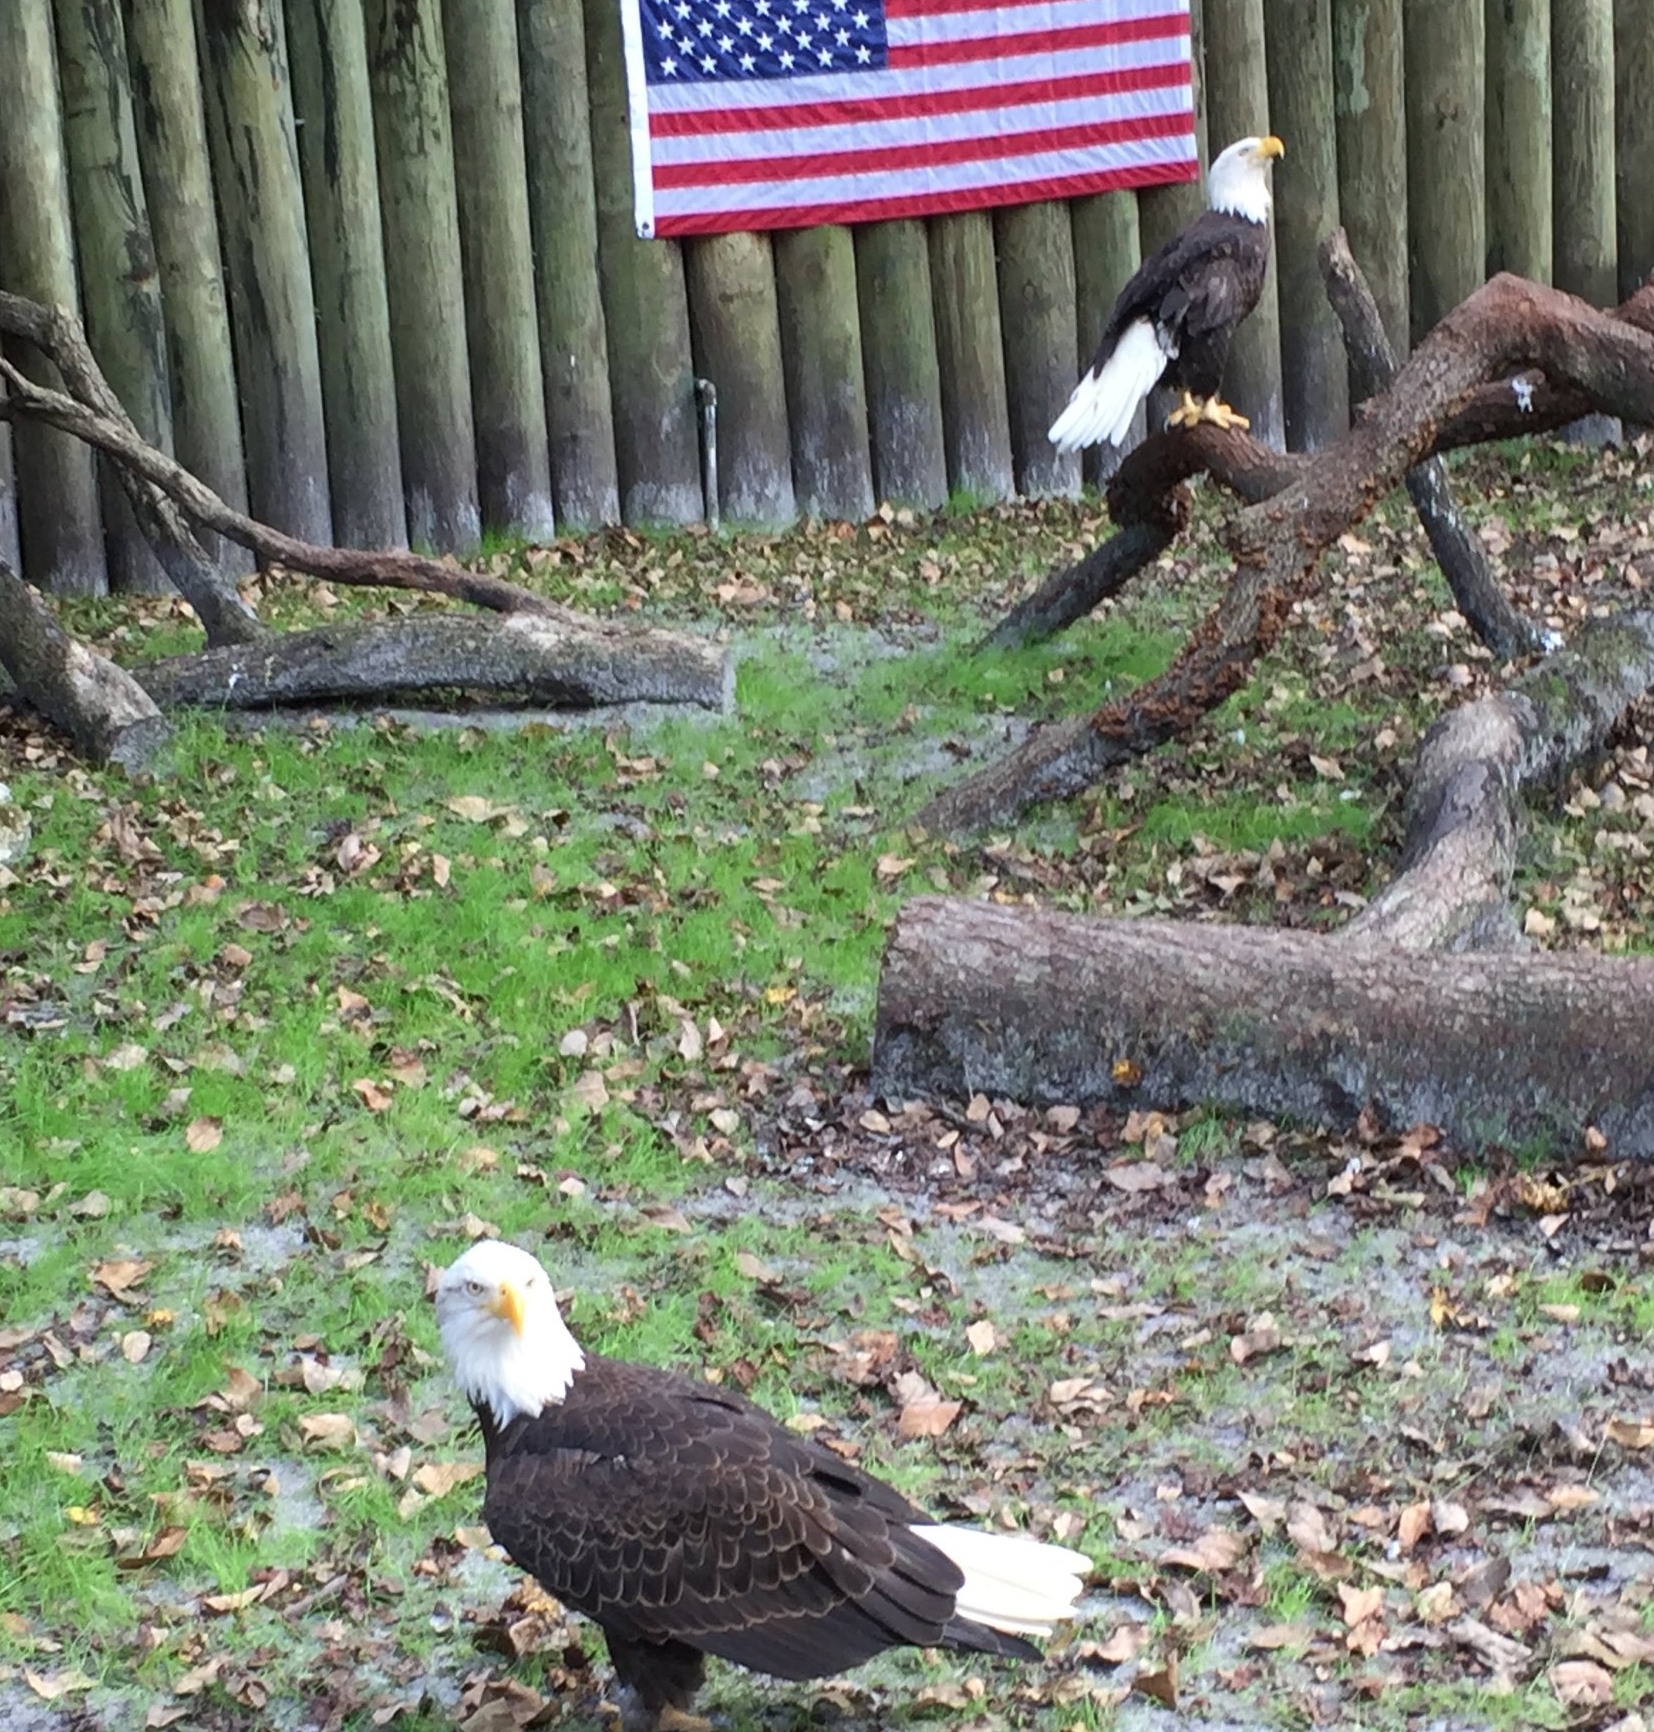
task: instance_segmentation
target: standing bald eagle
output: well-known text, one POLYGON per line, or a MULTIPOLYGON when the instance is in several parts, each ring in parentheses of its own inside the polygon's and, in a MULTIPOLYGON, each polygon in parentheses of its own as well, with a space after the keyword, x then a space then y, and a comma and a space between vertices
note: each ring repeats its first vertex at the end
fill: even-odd
POLYGON ((1245 429, 1250 423, 1218 398, 1233 332, 1259 300, 1268 264, 1271 163, 1285 153, 1281 140, 1273 136, 1243 139, 1227 147, 1212 164, 1207 181, 1209 209, 1143 263, 1118 296, 1092 362, 1048 436, 1065 452, 1105 441, 1119 445, 1127 435, 1138 403, 1160 379, 1182 390, 1182 401, 1166 425, 1193 426, 1202 421, 1245 429))
POLYGON ((488 1465, 484 1517, 495 1540, 554 1596, 600 1624, 620 1683, 624 1732, 655 1732, 667 1715, 686 1715, 709 1653, 790 1680, 827 1676, 900 1645, 936 1646, 1038 1659, 1033 1642, 1070 1614, 1091 1562, 1079 1553, 1022 1537, 936 1524, 896 1492, 819 1446, 795 1436, 738 1394, 670 1372, 586 1355, 565 1327, 544 1270, 531 1255, 501 1242, 484 1240, 465 1252, 439 1279, 435 1303, 446 1354, 481 1423, 488 1465))

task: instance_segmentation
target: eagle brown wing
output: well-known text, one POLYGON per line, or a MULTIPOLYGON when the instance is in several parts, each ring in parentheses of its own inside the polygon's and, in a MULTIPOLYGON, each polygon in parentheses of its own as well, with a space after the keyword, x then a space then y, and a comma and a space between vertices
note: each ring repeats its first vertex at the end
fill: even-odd
POLYGON ((927 1518, 898 1494, 824 1450, 794 1436, 741 1396, 665 1372, 591 1357, 563 1402, 488 1434, 489 1456, 485 1518, 496 1541, 554 1595, 624 1640, 681 1642, 778 1676, 804 1679, 840 1671, 891 1645, 961 1639, 960 1626, 949 1627, 961 1575, 956 1565, 908 1529, 927 1518))

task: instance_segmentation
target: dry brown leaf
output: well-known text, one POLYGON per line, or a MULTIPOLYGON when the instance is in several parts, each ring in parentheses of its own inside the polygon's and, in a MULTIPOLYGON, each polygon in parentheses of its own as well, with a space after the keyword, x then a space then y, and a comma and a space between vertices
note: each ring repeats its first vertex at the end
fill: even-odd
POLYGON ((1384 1588, 1380 1585, 1359 1588, 1347 1583, 1339 1583, 1336 1590, 1341 1604, 1344 1623, 1348 1628, 1353 1629, 1368 1619, 1376 1617, 1382 1609, 1384 1600, 1384 1588))
POLYGON ((1420 1501, 1407 1506, 1401 1511, 1397 1531, 1397 1541, 1403 1551, 1411 1551, 1430 1530, 1431 1524, 1430 1504, 1420 1501))
POLYGON ((222 1122, 218 1117, 203 1116, 195 1119, 186 1127, 185 1138, 187 1147, 192 1153, 202 1154, 213 1151, 221 1145, 223 1133, 222 1122))
POLYGON ((569 1096, 571 1100, 591 1111, 599 1110, 609 1102, 609 1094, 603 1076, 597 1070, 587 1070, 580 1075, 569 1089, 569 1096))
POLYGON ((124 1359, 130 1364, 140 1364, 148 1354, 153 1338, 147 1330, 138 1329, 127 1332, 120 1337, 120 1350, 124 1359))
POLYGON ((1286 1519, 1288 1508, 1286 1501, 1244 1491, 1239 1494, 1241 1503, 1266 1534, 1272 1534, 1286 1519))
POLYGON ((1175 1176, 1167 1172, 1154 1162, 1145 1160, 1115 1164, 1104 1169, 1103 1177, 1114 1188, 1129 1195, 1143 1194, 1175 1183, 1175 1176))
POLYGON ((1245 1551, 1247 1542, 1243 1536, 1231 1530, 1215 1527, 1202 1532, 1191 1545, 1174 1547, 1161 1554, 1160 1563, 1167 1567, 1179 1567, 1211 1573, 1218 1573, 1232 1568, 1245 1551))
POLYGON ((20 1670, 24 1681, 33 1693, 45 1701, 56 1701, 67 1695, 93 1689, 95 1681, 80 1670, 72 1668, 53 1674, 43 1674, 26 1665, 20 1670))
POLYGON ((1289 1622, 1259 1627, 1247 1637, 1247 1646, 1262 1651, 1272 1651, 1292 1646, 1307 1645, 1313 1636, 1313 1631, 1306 1626, 1289 1622))
POLYGON ((899 1438, 906 1440, 942 1436, 961 1412, 962 1403, 956 1400, 946 1400, 934 1394, 913 1400, 903 1406, 899 1414, 897 1430, 899 1438))
POLYGON ((133 1296, 131 1290, 154 1268, 151 1261, 139 1259, 118 1258, 107 1260, 94 1266, 90 1275, 93 1284, 102 1287, 113 1298, 123 1303, 133 1296))
POLYGON ((984 1318, 971 1323, 965 1330, 966 1338, 974 1354, 980 1357, 993 1353, 1000 1343, 998 1334, 993 1323, 989 1320, 984 1318))
POLYGON ((390 1107, 393 1097, 388 1090, 370 1079, 361 1078, 353 1081, 351 1087, 369 1111, 376 1114, 383 1113, 390 1107))
POLYGON ((1178 1702, 1178 1673, 1176 1656, 1169 1657, 1164 1667, 1157 1671, 1139 1671, 1131 1682, 1133 1690, 1158 1702, 1166 1708, 1175 1710, 1178 1702))
POLYGON ((299 1424, 305 1443, 323 1449, 339 1449, 351 1447, 357 1440, 356 1428, 349 1414, 331 1412, 301 1416, 299 1424))
POLYGON ((216 1679, 224 1664, 224 1656, 217 1655, 188 1670, 174 1682, 173 1691, 176 1696, 193 1696, 208 1688, 216 1679))
POLYGON ((1625 1449, 1644 1449, 1654 1446, 1654 1420, 1639 1419, 1635 1420, 1615 1417, 1609 1420, 1604 1428, 1608 1440, 1625 1449))
POLYGON ((481 1476, 485 1471, 484 1464, 477 1462, 424 1463, 413 1473, 413 1484, 420 1490, 433 1497, 442 1498, 457 1487, 481 1476))
POLYGON ((1306 1501, 1298 1501, 1288 1507, 1286 1532, 1289 1538, 1303 1550, 1314 1553, 1334 1553, 1337 1548, 1337 1541, 1320 1508, 1306 1501))
POLYGON ((1151 1633, 1145 1624, 1127 1623, 1122 1625, 1105 1641, 1092 1650, 1088 1650, 1086 1657, 1096 1659, 1108 1664, 1121 1664, 1137 1657, 1147 1645, 1151 1633))
POLYGON ((1559 1662, 1550 1669, 1549 1678, 1559 1700, 1567 1706, 1604 1707, 1613 1703, 1614 1689, 1612 1673, 1596 1661, 1584 1659, 1571 1659, 1559 1662))
POLYGON ((1229 1346, 1231 1360, 1238 1365, 1242 1365, 1252 1358, 1279 1350, 1283 1344, 1282 1336, 1272 1313, 1265 1312, 1250 1320, 1246 1331, 1231 1338, 1229 1346))

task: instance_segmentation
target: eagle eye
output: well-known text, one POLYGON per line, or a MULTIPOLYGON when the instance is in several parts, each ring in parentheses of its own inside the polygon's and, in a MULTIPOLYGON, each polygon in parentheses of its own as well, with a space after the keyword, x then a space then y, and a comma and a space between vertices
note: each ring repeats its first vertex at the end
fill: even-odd
POLYGON ((468 1279, 465 1284, 466 1293, 473 1297, 481 1297, 485 1291, 484 1283, 475 1279, 468 1279))

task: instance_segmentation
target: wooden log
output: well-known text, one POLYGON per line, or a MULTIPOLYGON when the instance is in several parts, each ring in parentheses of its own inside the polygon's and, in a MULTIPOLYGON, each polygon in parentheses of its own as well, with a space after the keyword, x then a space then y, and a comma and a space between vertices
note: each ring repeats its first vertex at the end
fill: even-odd
POLYGON ((608 366, 606 325, 600 284, 584 23, 581 0, 518 0, 519 59, 524 105, 525 149, 552 481, 557 517, 566 528, 588 529, 619 520, 620 504, 608 366))
POLYGON ((809 517, 859 522, 871 515, 874 503, 863 346, 857 302, 855 251, 850 229, 834 225, 777 231, 772 238, 795 489, 799 510, 809 517))
POLYGON ((542 364, 535 297, 515 0, 444 0, 445 36, 456 48, 447 58, 481 511, 485 526, 542 542, 555 535, 542 364))
POLYGON ((1404 358, 1409 347, 1406 111, 1403 80, 1403 0, 1333 0, 1334 86, 1340 217, 1356 260, 1369 283, 1394 351, 1404 358))
POLYGON ((325 543, 333 536, 316 324, 280 0, 197 0, 209 141, 235 342, 249 497, 255 515, 303 539, 325 543))
MULTIPOLYGON (((118 0, 56 0, 60 94, 86 330, 108 380, 143 436, 166 451, 172 449, 172 410, 160 284, 137 149, 124 27, 118 0)), ((169 591, 169 582, 135 519, 116 470, 104 463, 99 470, 109 584, 114 590, 152 594, 169 591)))
POLYGON ((409 535, 415 545, 454 550, 475 548, 480 536, 475 443, 447 81, 438 0, 364 0, 380 195, 385 244, 401 457, 409 535))
POLYGON ((1077 497, 1082 479, 1079 453, 1057 451, 1046 433, 1072 392, 1079 371, 1074 246, 1068 206, 1057 202, 1037 202, 996 211, 994 219, 1010 438, 1016 488, 1025 497, 1077 497))
POLYGON ((1005 500, 1015 495, 992 221, 987 212, 974 211, 934 218, 929 225, 932 299, 941 387, 943 437, 950 488, 983 503, 1005 500))
MULTIPOLYGON (((1271 129, 1263 0, 1232 0, 1205 8, 1205 91, 1212 156, 1239 138, 1267 134, 1271 129)), ((1223 386, 1224 399, 1250 418, 1253 436, 1278 449, 1284 448, 1285 434, 1282 386, 1277 247, 1272 245, 1267 277, 1258 305, 1239 328, 1231 349, 1223 386)), ((1284 139, 1289 154, 1301 148, 1316 148, 1311 140, 1284 139)))
MULTIPOLYGON (((1618 298, 1615 173, 1615 89, 1613 0, 1552 0, 1552 56, 1554 255, 1553 280, 1557 286, 1601 306, 1613 306, 1618 298)), ((1644 203, 1654 203, 1654 184, 1641 191, 1644 203)))
POLYGON ((1550 282, 1553 257, 1551 0, 1489 0, 1485 12, 1486 102, 1485 138, 1488 270, 1508 270, 1536 281, 1550 282))
POLYGON ((742 232, 697 238, 686 247, 686 276, 696 377, 710 380, 717 393, 719 513, 737 523, 777 528, 796 520, 782 352, 773 262, 768 235, 742 232))
POLYGON ((1274 171, 1279 308, 1282 330, 1282 389, 1286 444, 1291 450, 1316 451, 1343 434, 1349 423, 1348 369, 1337 323, 1326 301, 1317 255, 1321 242, 1340 222, 1331 0, 1265 0, 1271 125, 1292 144, 1274 171))
MULTIPOLYGON (((1072 200, 1069 205, 1075 278, 1076 334, 1076 376, 1089 365, 1118 294, 1141 263, 1139 213, 1143 194, 1121 191, 1072 200)), ((1090 485, 1101 485, 1118 465, 1122 453, 1134 447, 1145 436, 1146 408, 1140 408, 1123 445, 1118 449, 1104 445, 1090 447, 1081 453, 1083 480, 1090 485)), ((1149 189, 1170 194, 1178 188, 1149 189)))
POLYGON ((857 291, 865 368, 874 488, 878 500, 933 510, 947 500, 948 484, 941 391, 928 240, 923 222, 904 219, 864 225, 855 234, 857 291))
MULTIPOLYGON (((247 509, 247 487, 237 383, 204 113, 197 42, 191 0, 125 0, 125 20, 137 143, 158 267, 165 320, 175 454, 238 511, 247 509)), ((240 576, 254 569, 248 551, 209 533, 203 536, 203 551, 229 575, 240 576)))
POLYGON ((366 39, 360 0, 287 0, 287 26, 314 291, 317 303, 319 356, 327 428, 335 536, 341 545, 370 548, 404 546, 407 536, 389 312, 366 39))
POLYGON ((1366 1108, 1397 1128, 1431 1122, 1469 1150, 1542 1142, 1552 1158, 1569 1158, 1595 1125, 1618 1156, 1654 1156, 1654 1048, 1644 1036, 1654 1014, 1654 959, 1555 953, 1519 955, 1412 955, 1390 946, 1348 943, 1297 932, 1143 919, 1102 919, 922 896, 904 905, 892 931, 881 973, 872 1060, 872 1092, 890 1101, 989 1094, 1030 1104, 1170 1108, 1199 1103, 1244 1113, 1348 1125, 1366 1108))
POLYGON ((1407 106, 1409 261, 1412 336, 1415 342, 1483 282, 1486 266, 1483 0, 1405 0, 1405 82, 1407 106))
POLYGON ((1618 270, 1621 298, 1628 298, 1641 283, 1654 277, 1654 199, 1647 195, 1654 183, 1654 0, 1615 0, 1615 102, 1618 270))
MULTIPOLYGON (((68 189, 57 97, 57 72, 50 0, 18 0, 0 7, 0 279, 15 293, 76 310, 78 302, 68 189)), ((21 430, 13 448, 24 575, 42 589, 61 595, 98 595, 108 587, 101 518, 92 455, 75 440, 42 424, 21 430)), ((32 352, 17 351, 17 359, 37 382, 55 388, 59 379, 49 364, 32 352)))
POLYGON ((631 144, 619 10, 610 0, 583 0, 600 273, 607 328, 616 457, 623 519, 628 523, 686 523, 701 519, 703 509, 688 309, 681 251, 676 241, 643 241, 635 234, 631 144))

